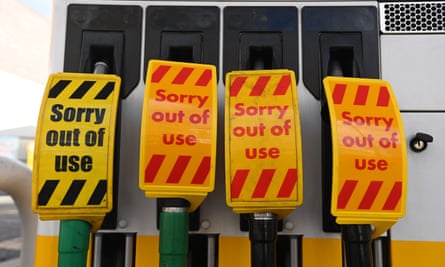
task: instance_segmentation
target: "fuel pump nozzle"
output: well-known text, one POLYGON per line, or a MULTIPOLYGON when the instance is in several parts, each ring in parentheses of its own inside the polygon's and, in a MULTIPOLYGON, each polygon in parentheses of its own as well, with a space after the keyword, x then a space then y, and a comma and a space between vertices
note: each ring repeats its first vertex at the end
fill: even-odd
POLYGON ((276 262, 275 257, 276 253, 276 243, 278 228, 278 222, 274 213, 266 212, 264 213, 254 213, 250 215, 249 220, 249 238, 251 242, 251 266, 260 267, 274 267, 276 262))
MULTIPOLYGON (((58 266, 62 267, 77 266, 86 266, 87 262, 87 256, 89 244, 89 238, 91 229, 91 225, 88 221, 71 219, 69 220, 60 220, 59 239, 59 244, 58 251, 59 249, 58 266)), ((107 74, 111 70, 105 62, 99 61, 94 64, 94 74, 107 74)))
MULTIPOLYGON (((367 224, 359 224, 355 225, 342 225, 341 230, 343 246, 343 258, 345 267, 373 267, 372 244, 371 236, 372 232, 371 225, 367 224)), ((355 70, 354 61, 349 59, 349 64, 342 64, 340 56, 345 56, 344 53, 333 54, 328 63, 328 75, 343 77, 348 75, 344 70, 346 68, 353 70, 355 70)), ((352 71, 349 75, 357 76, 357 71, 352 71)), ((327 112, 324 116, 329 116, 327 112)))
POLYGON ((371 237, 372 231, 370 224, 358 224, 356 225, 342 225, 341 229, 342 235, 344 252, 343 255, 345 264, 343 265, 346 267, 373 267, 372 245, 372 241, 371 237))
MULTIPOLYGON (((294 211, 302 202, 302 171, 300 133, 297 101, 296 94, 296 81, 294 73, 290 70, 276 69, 270 70, 256 70, 234 71, 227 74, 226 81, 228 87, 226 93, 226 126, 228 139, 226 143, 226 190, 227 204, 232 207, 235 213, 248 214, 249 234, 251 253, 251 267, 276 267, 276 252, 278 229, 278 221, 284 218, 294 211), (269 107, 284 107, 288 111, 276 112, 274 116, 265 116, 257 112, 256 119, 246 113, 239 115, 234 107, 239 103, 257 110, 269 107), (277 128, 282 129, 286 134, 274 134, 277 128), (256 134, 248 134, 252 128, 259 129, 256 134), (252 120, 260 123, 251 128, 252 120), (241 130, 243 134, 237 134, 241 130)), ((258 59, 253 57, 251 66, 267 66, 258 59)))
POLYGON ((188 240, 189 218, 189 214, 187 210, 190 204, 187 200, 181 199, 170 198, 162 200, 163 206, 160 215, 160 234, 159 249, 160 259, 159 266, 164 267, 183 267, 187 266, 188 240))

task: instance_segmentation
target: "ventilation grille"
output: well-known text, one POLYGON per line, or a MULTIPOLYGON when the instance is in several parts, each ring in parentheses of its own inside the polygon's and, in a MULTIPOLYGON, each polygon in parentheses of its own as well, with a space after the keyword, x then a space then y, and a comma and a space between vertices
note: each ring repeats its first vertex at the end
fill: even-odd
POLYGON ((380 11, 381 31, 391 33, 441 33, 445 32, 445 1, 438 1, 434 2, 403 2, 381 3, 380 6, 380 11))

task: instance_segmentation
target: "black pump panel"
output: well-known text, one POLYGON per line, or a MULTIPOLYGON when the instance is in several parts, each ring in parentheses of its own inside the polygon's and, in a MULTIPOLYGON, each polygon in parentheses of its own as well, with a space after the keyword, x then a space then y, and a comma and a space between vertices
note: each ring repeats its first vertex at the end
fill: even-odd
MULTIPOLYGON (((147 69, 149 60, 156 59, 185 62, 207 64, 218 66, 219 56, 220 9, 216 7, 184 6, 149 6, 146 11, 146 30, 145 53, 145 69, 147 69)), ((156 222, 159 229, 159 217, 162 208, 173 201, 175 207, 179 205, 184 199, 157 199, 157 215, 156 222)), ((194 231, 199 230, 200 208, 189 215, 189 230, 194 231)))
POLYGON ((379 62, 379 38, 377 14, 377 7, 365 6, 337 7, 304 7, 302 11, 302 37, 303 59, 303 82, 315 98, 320 99, 322 123, 321 127, 322 145, 321 161, 322 165, 322 196, 323 230, 327 232, 339 232, 340 228, 335 217, 331 215, 332 181, 332 145, 331 128, 328 109, 322 85, 323 78, 327 76, 337 76, 371 78, 376 78, 380 77, 379 62))
POLYGON ((379 61, 379 36, 377 14, 377 8, 372 6, 355 6, 337 7, 304 7, 302 10, 302 32, 303 66, 303 82, 315 98, 320 99, 322 88, 322 79, 328 75, 333 75, 332 70, 332 62, 337 61, 342 68, 343 76, 359 77, 366 78, 377 78, 380 76, 379 61))
MULTIPOLYGON (((108 64, 109 73, 119 75, 121 79, 121 98, 126 98, 139 83, 140 75, 141 42, 142 28, 142 8, 138 6, 73 4, 68 6, 67 13, 64 65, 64 72, 93 73, 95 62, 102 61, 108 64)), ((119 164, 113 164, 113 171, 113 208, 105 217, 101 229, 116 229, 117 221, 119 178, 119 164)), ((119 150, 120 121, 121 116, 119 111, 117 116, 114 161, 119 162, 120 155, 119 150)))
POLYGON ((270 69, 285 68, 293 70, 297 73, 298 59, 298 13, 296 7, 227 7, 223 10, 224 18, 224 49, 223 53, 224 57, 224 75, 228 72, 235 70, 270 69))
POLYGON ((65 72, 75 72, 88 73, 93 71, 95 61, 100 60, 105 61, 110 67, 110 73, 117 74, 122 78, 121 97, 126 98, 138 84, 140 76, 140 68, 142 24, 142 8, 137 6, 101 5, 88 5, 74 4, 68 6, 66 37, 64 69, 65 72))
POLYGON ((149 59, 157 59, 195 63, 210 64, 218 67, 219 55, 220 10, 216 7, 186 6, 149 6, 146 11, 147 16, 146 22, 145 61, 146 69, 149 59))

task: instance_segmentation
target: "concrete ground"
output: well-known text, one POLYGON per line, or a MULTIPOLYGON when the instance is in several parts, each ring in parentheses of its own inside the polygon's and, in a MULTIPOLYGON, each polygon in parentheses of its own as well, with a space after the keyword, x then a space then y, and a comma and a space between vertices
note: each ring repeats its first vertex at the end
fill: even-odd
POLYGON ((14 258, 16 259, 11 259, 4 262, 2 262, 0 263, 0 267, 20 267, 20 262, 18 258, 14 258))
POLYGON ((10 267, 15 266, 14 262, 18 263, 18 258, 20 254, 21 243, 20 218, 18 212, 14 203, 12 199, 7 195, 1 192, 0 193, 0 267, 10 267), (2 265, 7 264, 9 265, 2 265))

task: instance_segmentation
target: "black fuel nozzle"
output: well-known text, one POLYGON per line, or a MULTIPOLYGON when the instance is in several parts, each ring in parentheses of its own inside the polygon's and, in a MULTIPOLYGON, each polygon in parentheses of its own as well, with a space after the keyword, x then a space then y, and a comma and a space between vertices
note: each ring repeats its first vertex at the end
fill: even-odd
POLYGON ((275 267, 276 244, 278 228, 278 222, 273 213, 253 213, 249 218, 249 237, 251 244, 251 267, 275 267))
POLYGON ((341 225, 343 243, 344 251, 344 259, 346 263, 345 267, 373 267, 372 245, 372 241, 371 236, 372 232, 371 225, 367 224, 359 224, 355 225, 341 225))

